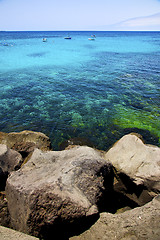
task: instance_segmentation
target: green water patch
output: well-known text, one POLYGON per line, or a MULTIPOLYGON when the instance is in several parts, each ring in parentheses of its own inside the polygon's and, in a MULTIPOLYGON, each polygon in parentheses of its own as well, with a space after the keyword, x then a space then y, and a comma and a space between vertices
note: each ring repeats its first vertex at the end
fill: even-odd
POLYGON ((135 108, 133 106, 133 108, 117 104, 115 107, 116 110, 114 116, 113 123, 123 129, 130 128, 134 128, 138 129, 147 130, 152 134, 159 139, 158 142, 159 147, 160 145, 160 130, 159 132, 160 126, 160 115, 159 108, 156 106, 152 106, 152 111, 146 111, 143 107, 135 108))

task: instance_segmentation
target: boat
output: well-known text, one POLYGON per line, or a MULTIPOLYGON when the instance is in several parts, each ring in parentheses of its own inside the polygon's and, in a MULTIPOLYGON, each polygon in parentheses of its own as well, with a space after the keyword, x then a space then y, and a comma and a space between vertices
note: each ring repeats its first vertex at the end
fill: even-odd
POLYGON ((47 42, 47 38, 43 38, 42 42, 43 40, 43 42, 47 42))
POLYGON ((95 35, 91 35, 91 37, 87 39, 93 41, 97 38, 96 37, 95 35))
POLYGON ((9 44, 7 43, 3 43, 3 46, 9 46, 9 44))
POLYGON ((12 45, 6 42, 5 43, 5 39, 3 42, 0 42, 1 47, 2 46, 12 46, 12 45))
POLYGON ((64 39, 70 40, 71 38, 69 33, 68 32, 68 36, 64 37, 64 39))
POLYGON ((71 37, 69 35, 68 37, 64 37, 64 39, 71 39, 71 37))

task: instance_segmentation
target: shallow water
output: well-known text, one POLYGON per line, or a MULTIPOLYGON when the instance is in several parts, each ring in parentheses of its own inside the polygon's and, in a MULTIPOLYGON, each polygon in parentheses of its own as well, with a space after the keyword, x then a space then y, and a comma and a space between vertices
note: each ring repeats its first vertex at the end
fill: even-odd
POLYGON ((8 132, 15 131, 20 131, 25 129, 44 132, 51 138, 53 147, 56 151, 65 140, 73 138, 82 138, 87 139, 97 148, 106 150, 112 144, 123 135, 134 130, 139 132, 147 138, 147 142, 159 145, 160 129, 160 32, 96 32, 96 41, 89 41, 88 39, 92 33, 90 32, 70 32, 71 40, 65 40, 64 36, 68 36, 68 32, 0 32, 0 131, 8 132), (47 42, 42 41, 43 36, 47 38, 47 42))

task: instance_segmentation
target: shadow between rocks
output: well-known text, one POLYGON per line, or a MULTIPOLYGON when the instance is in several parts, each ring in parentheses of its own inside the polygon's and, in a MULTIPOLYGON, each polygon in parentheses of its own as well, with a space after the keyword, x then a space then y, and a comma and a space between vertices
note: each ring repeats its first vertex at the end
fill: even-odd
POLYGON ((1 168, 0 169, 0 191, 4 191, 5 189, 6 183, 8 176, 8 172, 3 172, 1 168))
POLYGON ((118 175, 121 181, 124 185, 126 189, 126 192, 130 194, 135 193, 137 197, 141 197, 140 196, 145 187, 142 185, 136 185, 130 178, 130 177, 123 173, 119 173, 118 175))
POLYGON ((115 191, 113 191, 108 194, 110 195, 106 194, 104 195, 103 199, 99 203, 98 207, 100 212, 108 212, 114 214, 120 209, 122 208, 129 207, 131 209, 132 209, 139 206, 136 202, 132 200, 123 194, 119 192, 115 191))
POLYGON ((115 192, 121 193, 121 194, 137 204, 139 205, 137 206, 141 206, 151 201, 154 196, 150 192, 148 188, 142 184, 138 185, 134 183, 132 179, 130 177, 123 173, 117 173, 115 169, 114 168, 115 179, 114 188, 115 192))
POLYGON ((72 223, 70 223, 59 221, 53 226, 48 226, 46 225, 42 227, 39 238, 42 240, 69 240, 70 237, 74 236, 79 235, 88 229, 98 220, 99 216, 99 214, 98 214, 91 216, 86 218, 86 217, 79 219, 78 219, 72 223))

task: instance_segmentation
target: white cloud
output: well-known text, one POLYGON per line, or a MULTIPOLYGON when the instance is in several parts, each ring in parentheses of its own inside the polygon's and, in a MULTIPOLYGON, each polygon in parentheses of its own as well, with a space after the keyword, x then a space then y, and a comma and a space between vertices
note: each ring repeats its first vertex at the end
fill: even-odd
POLYGON ((135 18, 129 19, 119 23, 113 25, 107 26, 105 27, 109 30, 124 30, 129 31, 127 30, 134 31, 138 30, 140 31, 151 30, 160 31, 160 13, 159 13, 152 15, 148 16, 135 18))

